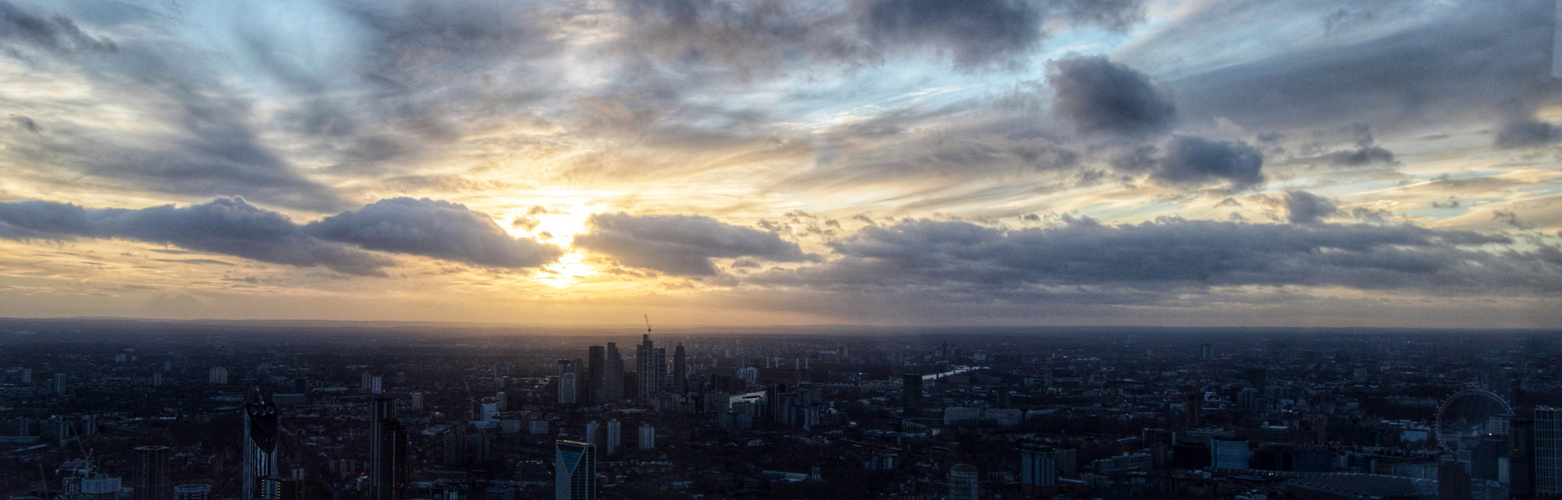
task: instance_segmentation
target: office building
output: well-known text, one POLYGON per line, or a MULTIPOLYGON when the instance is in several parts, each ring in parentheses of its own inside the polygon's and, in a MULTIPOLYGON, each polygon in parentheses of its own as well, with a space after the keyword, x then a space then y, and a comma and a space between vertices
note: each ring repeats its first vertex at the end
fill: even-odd
POLYGON ((903 379, 901 399, 904 415, 911 416, 919 415, 921 411, 923 403, 923 378, 921 374, 904 374, 902 378, 903 379))
POLYGON ((606 446, 605 450, 607 455, 611 456, 615 454, 621 445, 621 437, 622 433, 620 421, 616 419, 610 419, 606 426, 606 431, 605 442, 606 446))
POLYGON ((681 341, 675 348, 673 363, 673 378, 672 383, 675 393, 682 394, 687 392, 687 376, 686 351, 681 341))
POLYGON ((594 345, 588 347, 587 384, 587 401, 591 404, 603 404, 606 400, 605 387, 606 365, 605 346, 594 345))
POLYGON ((1021 492, 1027 496, 1036 497, 1043 495, 1047 488, 1057 487, 1057 455, 1051 447, 1028 443, 1021 445, 1021 492))
POLYGON ((1538 407, 1534 409, 1533 429, 1534 488, 1537 495, 1553 495, 1562 494, 1562 408, 1538 407))
POLYGON ((250 401, 245 406, 242 477, 242 500, 251 500, 259 497, 261 490, 260 480, 278 473, 278 416, 275 404, 266 400, 258 389, 253 391, 250 401))
POLYGON ((182 484, 173 487, 173 500, 210 500, 211 487, 206 484, 182 484))
POLYGON ((949 486, 950 490, 948 498, 952 500, 979 500, 980 496, 978 468, 969 464, 956 464, 949 471, 949 486))
POLYGON ((212 384, 227 384, 228 380, 228 371, 223 367, 212 367, 208 373, 208 382, 212 384))
POLYGON ((1509 479, 1511 495, 1515 498, 1526 498, 1534 496, 1535 490, 1535 455, 1534 424, 1533 420, 1520 418, 1512 420, 1509 425, 1509 479))
POLYGON ((1213 469, 1224 469, 1241 470, 1249 468, 1250 453, 1247 440, 1215 437, 1210 439, 1210 448, 1212 465, 1213 469))
POLYGON ((598 421, 593 420, 588 422, 586 425, 584 434, 586 443, 587 442, 602 448, 603 443, 599 437, 601 429, 598 421))
POLYGON ((595 471, 596 467, 596 448, 593 444, 575 441, 560 440, 556 442, 555 479, 555 500, 594 500, 596 496, 595 471))
POLYGON ((648 423, 642 423, 639 427, 638 437, 639 437, 638 443, 639 449, 644 450, 655 449, 655 427, 648 423))
POLYGON ((134 469, 132 479, 134 490, 134 500, 168 500, 170 493, 167 472, 167 464, 169 456, 169 448, 165 446, 142 446, 134 449, 134 469))
POLYGON ((624 384, 624 360, 615 342, 608 342, 606 348, 606 372, 604 376, 604 398, 606 402, 615 403, 621 403, 625 397, 624 384))

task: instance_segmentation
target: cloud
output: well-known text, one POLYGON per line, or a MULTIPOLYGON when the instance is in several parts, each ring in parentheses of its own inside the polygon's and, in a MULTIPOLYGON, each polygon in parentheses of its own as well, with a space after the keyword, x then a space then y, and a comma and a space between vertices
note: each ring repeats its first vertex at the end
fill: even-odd
POLYGON ((1286 191, 1283 196, 1283 204, 1285 208, 1287 220, 1294 224, 1315 224, 1320 223, 1322 219, 1336 214, 1339 210, 1332 200, 1304 191, 1286 191))
POLYGON ((1503 120, 1498 126, 1494 134, 1494 145, 1499 148, 1506 149, 1513 149, 1534 147, 1546 145, 1550 142, 1553 128, 1550 124, 1537 119, 1533 110, 1525 109, 1518 105, 1510 103, 1509 108, 1503 120))
POLYGON ((109 238, 173 245, 192 250, 237 256, 259 261, 304 267, 322 266, 346 274, 380 276, 382 268, 394 264, 390 259, 338 243, 320 240, 302 233, 297 225, 284 215, 253 206, 241 198, 219 198, 207 203, 180 207, 165 205, 136 210, 118 209, 88 209, 72 204, 38 201, 26 201, 0 204, 0 237, 11 239, 48 239, 109 238))
POLYGON ((0 0, 0 44, 17 43, 53 52, 64 53, 83 51, 97 51, 110 52, 116 49, 114 42, 107 38, 94 38, 83 31, 70 19, 61 15, 50 16, 25 10, 8 1, 0 0))
POLYGON ((346 274, 384 276, 382 268, 395 265, 391 259, 368 250, 403 253, 482 266, 510 268, 536 267, 551 262, 563 253, 561 248, 507 236, 488 216, 449 202, 403 198, 388 199, 301 226, 284 215, 251 205, 242 198, 233 197, 182 207, 166 205, 140 209, 90 209, 72 204, 38 201, 0 203, 0 237, 14 240, 96 238, 109 238, 179 246, 185 249, 236 256, 254 260, 303 267, 322 266, 346 274))
POLYGON ((799 262, 816 258, 802 251, 796 243, 782 240, 777 234, 723 223, 709 217, 684 215, 664 216, 639 216, 622 213, 592 215, 588 221, 589 232, 574 236, 574 246, 606 254, 628 266, 651 269, 674 275, 709 276, 718 274, 713 259, 746 257, 751 259, 775 262, 799 262))
POLYGON ((1514 241, 1505 236, 1401 226, 1314 224, 1310 225, 1262 224, 1166 219, 1134 225, 1105 226, 1089 218, 1064 218, 1063 226, 1004 230, 963 222, 909 220, 884 228, 869 227, 831 244, 837 257, 824 264, 769 272, 754 278, 755 284, 868 294, 895 291, 970 294, 990 299, 1036 297, 1085 287, 1094 303, 1111 303, 1112 299, 1144 302, 1167 301, 1188 290, 1219 286, 1280 286, 1289 285, 1378 289, 1546 293, 1562 290, 1562 255, 1553 246, 1526 253, 1510 248, 1514 241))
POLYGON ((1343 35, 1296 41, 1289 31, 1277 30, 1272 39, 1257 35, 1248 20, 1293 18, 1314 8, 1307 3, 1240 0, 1214 4, 1153 36, 1142 39, 1118 58, 1136 63, 1159 65, 1152 72, 1178 72, 1186 76, 1174 80, 1184 119, 1193 123, 1223 117, 1249 129, 1286 131, 1368 120, 1396 131, 1413 131, 1432 124, 1460 123, 1487 114, 1492 107, 1506 101, 1545 102, 1557 95, 1550 73, 1555 2, 1548 0, 1516 0, 1495 4, 1476 2, 1430 5, 1420 1, 1384 3, 1390 11, 1374 17, 1372 36, 1343 35), (1255 54, 1248 47, 1284 36, 1294 46, 1280 53, 1255 54))
POLYGON ((1055 94, 1055 110, 1083 133, 1103 132, 1124 135, 1138 135, 1164 132, 1172 128, 1176 115, 1175 105, 1169 90, 1156 85, 1144 74, 1128 66, 1110 61, 1104 56, 1076 56, 1050 62, 1047 79, 1055 94))
POLYGON ((561 248, 531 240, 511 237, 486 214, 474 211, 461 204, 427 199, 395 198, 377 201, 358 210, 340 213, 302 226, 303 233, 328 241, 348 243, 372 250, 418 255, 481 266, 501 268, 531 268, 551 263, 564 253, 561 248))
POLYGON ((1391 165, 1396 163, 1394 154, 1388 150, 1376 145, 1370 126, 1364 123, 1358 123, 1351 126, 1357 148, 1353 150, 1336 151, 1325 155, 1329 162, 1336 166, 1354 167, 1375 164, 1391 165))
POLYGON ((1206 186, 1224 181, 1233 189, 1243 189, 1261 184, 1266 179, 1262 171, 1264 156, 1260 151, 1244 142, 1238 141, 1218 141, 1195 136, 1176 135, 1166 142, 1164 155, 1156 156, 1157 147, 1149 146, 1137 148, 1113 160, 1112 165, 1120 171, 1131 172, 1149 172, 1152 179, 1164 184, 1188 187, 1206 186))
POLYGON ((928 48, 947 53, 956 66, 973 67, 1016 58, 1037 47, 1048 35, 1042 28, 1049 20, 1067 21, 1072 25, 1095 25, 1118 30, 1143 18, 1143 8, 1139 0, 1092 1, 1088 0, 1051 0, 1041 2, 1009 0, 866 0, 857 5, 859 20, 866 37, 882 47, 906 46, 928 48))

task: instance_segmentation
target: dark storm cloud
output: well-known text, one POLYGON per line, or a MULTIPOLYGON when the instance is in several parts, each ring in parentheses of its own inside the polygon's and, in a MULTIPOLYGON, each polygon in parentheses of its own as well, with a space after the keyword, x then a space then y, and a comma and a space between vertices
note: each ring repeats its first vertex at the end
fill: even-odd
POLYGON ((0 204, 0 236, 12 239, 48 239, 109 238, 175 245, 186 249, 230 255, 266 262, 306 267, 323 266, 339 272, 358 275, 383 275, 382 268, 393 264, 389 259, 342 244, 324 241, 303 234, 296 225, 284 215, 250 205, 241 198, 219 198, 208 203, 183 207, 168 205, 136 210, 116 209, 88 209, 72 204, 36 201, 29 201, 0 204))
POLYGON ((1533 110, 1514 109, 1510 111, 1494 132, 1494 145, 1499 148, 1508 149, 1526 148, 1546 145, 1550 142, 1552 133, 1552 126, 1535 118, 1533 110))
POLYGON ((417 255, 490 267, 521 268, 541 266, 555 259, 563 250, 528 240, 511 239, 485 215, 456 204, 429 200, 396 199, 386 200, 302 226, 282 214, 251 205, 241 198, 219 198, 207 203, 182 207, 167 205, 135 210, 119 209, 89 209, 72 204, 38 201, 0 203, 0 237, 19 240, 43 239, 108 238, 174 245, 186 249, 243 257, 259 261, 305 267, 323 266, 344 274, 383 276, 382 268, 395 265, 391 259, 364 249, 417 255))
MULTIPOLYGON (((1413 127, 1433 122, 1448 123, 1476 118, 1505 101, 1542 102, 1557 95, 1550 73, 1555 3, 1549 0, 1516 0, 1500 2, 1468 2, 1430 10, 1429 21, 1389 24, 1381 36, 1327 44, 1219 66, 1175 81, 1184 118, 1195 122, 1223 117, 1250 129, 1282 130, 1366 120, 1391 128, 1413 127)), ((1253 1, 1236 10, 1225 4, 1210 9, 1212 16, 1192 21, 1182 30, 1166 30, 1166 37, 1187 36, 1199 31, 1219 32, 1239 23, 1212 14, 1245 10, 1283 16, 1265 9, 1292 9, 1290 4, 1253 1)), ((1164 62, 1158 49, 1188 51, 1186 44, 1173 48, 1164 40, 1151 38, 1142 44, 1146 49, 1126 57, 1135 62, 1164 62)))
POLYGON ((1334 215, 1339 211, 1334 202, 1327 198, 1304 191, 1286 191, 1282 198, 1286 213, 1287 220, 1294 224, 1315 224, 1321 222, 1323 218, 1334 215))
POLYGON ((783 240, 775 233, 726 224, 704 216, 637 216, 624 213, 592 215, 588 222, 589 232, 574 237, 574 245, 608 255, 628 266, 651 269, 674 275, 707 276, 718 274, 713 259, 747 257, 752 259, 776 262, 796 262, 814 259, 813 255, 804 253, 796 243, 783 240))
POLYGON ((1339 286, 1362 289, 1454 289, 1543 293, 1562 289, 1562 254, 1550 246, 1529 253, 1514 250, 1482 251, 1477 247, 1512 245, 1510 238, 1469 232, 1432 230, 1412 226, 1255 224, 1167 219, 1135 225, 1104 226, 1091 219, 1064 218, 1064 225, 1041 229, 1001 230, 963 222, 907 220, 888 227, 869 227, 830 245, 840 257, 822 265, 770 272, 755 279, 758 284, 829 290, 959 290, 989 297, 1019 295, 1060 287, 1088 287, 1112 295, 1152 294, 1137 300, 1167 300, 1178 291, 1213 286, 1258 285, 1339 286))
POLYGON ((1264 155, 1255 148, 1241 141, 1218 141, 1200 137, 1179 135, 1174 137, 1165 145, 1163 154, 1156 155, 1157 149, 1152 146, 1139 147, 1114 159, 1111 164, 1120 171, 1131 172, 1149 172, 1151 179, 1164 184, 1188 187, 1206 186, 1224 181, 1233 189, 1243 189, 1261 184, 1265 179, 1262 170, 1264 155))
POLYGON ((116 48, 114 42, 107 38, 94 38, 79 28, 73 20, 58 14, 53 15, 25 10, 8 1, 0 1, 0 47, 16 43, 54 52, 64 53, 80 51, 112 51, 116 48))
POLYGON ((482 266, 502 268, 522 268, 537 267, 552 262, 562 255, 562 249, 532 240, 511 237, 486 214, 470 210, 465 205, 427 199, 396 198, 378 201, 355 211, 348 211, 310 223, 302 228, 304 233, 324 240, 351 243, 366 249, 418 255, 482 266))
POLYGON ((864 0, 858 7, 861 26, 867 38, 882 47, 907 46, 925 48, 948 53, 957 66, 971 67, 1014 58, 1036 48, 1048 35, 1042 28, 1050 20, 1062 20, 1081 25, 1095 25, 1119 29, 1143 18, 1143 8, 1139 0, 1094 1, 1090 0, 864 0))
POLYGON ((1157 86, 1144 74, 1128 66, 1112 62, 1104 56, 1078 56, 1055 61, 1050 64, 1047 79, 1055 94, 1055 111, 1082 132, 1089 133, 1104 132, 1122 135, 1137 135, 1168 131, 1175 121, 1176 111, 1172 96, 1167 89, 1157 86))
POLYGON ((617 3, 627 22, 621 46, 634 53, 647 53, 689 69, 717 67, 735 71, 741 79, 778 72, 787 63, 825 62, 853 65, 881 63, 886 55, 910 52, 931 52, 948 59, 958 67, 973 68, 1022 58, 1050 35, 1043 29, 1050 20, 1119 30, 1144 18, 1142 0, 863 0, 814 4, 772 1, 740 2, 721 0, 621 0, 617 3))

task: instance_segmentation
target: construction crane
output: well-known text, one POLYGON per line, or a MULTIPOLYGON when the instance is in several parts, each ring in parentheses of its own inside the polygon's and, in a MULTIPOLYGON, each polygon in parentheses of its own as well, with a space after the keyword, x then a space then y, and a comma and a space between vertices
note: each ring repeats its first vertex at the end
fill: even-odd
POLYGON ((645 320, 647 327, 647 331, 648 333, 652 332, 651 325, 649 322, 648 315, 645 315, 645 320))

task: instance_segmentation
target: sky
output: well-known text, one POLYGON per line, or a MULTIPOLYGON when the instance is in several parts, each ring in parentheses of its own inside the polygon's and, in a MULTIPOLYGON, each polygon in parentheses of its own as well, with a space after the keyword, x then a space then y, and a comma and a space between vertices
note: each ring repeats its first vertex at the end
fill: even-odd
POLYGON ((1562 81, 1551 75, 1558 8, 1554 0, 890 0, 210 1, 0 0, 0 316, 455 321, 541 325, 634 325, 645 315, 663 325, 1065 325, 1548 328, 1562 327, 1562 81))

